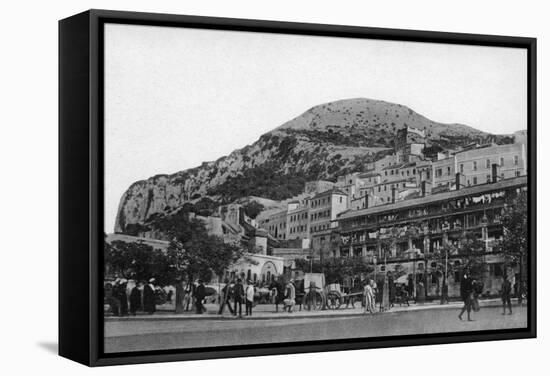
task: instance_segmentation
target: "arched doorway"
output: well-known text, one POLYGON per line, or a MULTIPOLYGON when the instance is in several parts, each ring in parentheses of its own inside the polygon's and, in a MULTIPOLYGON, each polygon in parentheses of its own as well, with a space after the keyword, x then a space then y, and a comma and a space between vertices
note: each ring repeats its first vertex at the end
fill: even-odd
POLYGON ((270 261, 266 261, 262 267, 261 272, 261 279, 262 281, 266 280, 266 283, 270 283, 272 280, 274 278, 279 274, 276 267, 274 263, 270 261))

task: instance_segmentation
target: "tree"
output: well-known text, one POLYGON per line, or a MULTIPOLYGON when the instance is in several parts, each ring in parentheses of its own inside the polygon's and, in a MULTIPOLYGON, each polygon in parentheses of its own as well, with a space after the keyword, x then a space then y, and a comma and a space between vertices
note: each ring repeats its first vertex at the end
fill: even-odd
MULTIPOLYGON (((509 265, 519 265, 519 286, 524 283, 524 270, 528 249, 528 240, 527 236, 528 220, 528 196, 526 191, 522 191, 518 195, 510 197, 506 202, 502 213, 501 220, 503 227, 503 238, 496 248, 503 253, 505 261, 505 271, 509 265)), ((521 304, 522 299, 521 293, 518 293, 518 299, 521 304)))
POLYGON ((255 219, 259 213, 263 211, 265 208, 262 204, 256 201, 251 201, 242 206, 246 215, 253 219, 255 219))
MULTIPOLYGON (((442 247, 434 251, 431 256, 432 262, 436 262, 436 267, 442 277, 442 283, 439 287, 441 296, 443 293, 443 287, 448 285, 448 277, 449 273, 453 273, 455 270, 455 266, 450 257, 448 257, 458 253, 458 248, 449 242, 445 242, 442 247)), ((443 296, 442 298, 442 305, 443 303, 443 296)))
POLYGON ((212 274, 221 275, 232 264, 243 256, 243 249, 234 245, 224 243, 223 238, 210 234, 201 220, 190 217, 188 213, 178 212, 172 215, 157 219, 153 225, 155 229, 163 233, 171 240, 166 254, 168 267, 164 271, 165 277, 169 283, 175 284, 181 279, 191 283, 197 279, 201 279, 207 282, 211 280, 212 274))
POLYGON ((463 269, 468 271, 471 276, 475 278, 482 278, 483 274, 486 270, 487 264, 484 259, 484 255, 486 250, 486 244, 482 240, 478 238, 476 234, 472 232, 464 232, 462 237, 459 242, 458 247, 458 253, 466 262, 463 269))
POLYGON ((109 244, 104 242, 104 258, 107 269, 110 274, 136 280, 147 280, 153 277, 162 283, 164 276, 164 271, 167 265, 167 260, 165 255, 161 250, 157 250, 141 241, 135 242, 128 242, 117 240, 109 244))

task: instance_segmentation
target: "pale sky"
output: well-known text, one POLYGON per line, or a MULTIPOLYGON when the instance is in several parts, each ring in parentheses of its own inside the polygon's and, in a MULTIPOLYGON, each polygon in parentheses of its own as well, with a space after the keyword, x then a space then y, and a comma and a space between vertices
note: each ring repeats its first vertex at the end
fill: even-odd
POLYGON ((263 134, 319 104, 342 99, 364 97, 402 104, 434 121, 446 123, 462 123, 490 133, 507 134, 527 128, 527 50, 519 49, 337 38, 131 25, 106 24, 105 32, 105 232, 112 233, 120 197, 131 183, 159 174, 170 174, 216 159, 255 141, 263 134))

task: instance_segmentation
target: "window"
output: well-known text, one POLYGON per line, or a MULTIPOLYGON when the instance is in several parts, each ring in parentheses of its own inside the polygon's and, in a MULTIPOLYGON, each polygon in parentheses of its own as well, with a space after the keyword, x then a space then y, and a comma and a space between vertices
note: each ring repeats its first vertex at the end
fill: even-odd
POLYGON ((387 169, 385 172, 385 176, 387 176, 387 169))
POLYGON ((405 188, 406 183, 402 183, 403 188, 405 188))
POLYGON ((408 177, 410 173, 410 170, 407 170, 406 173, 408 177))
POLYGON ((473 170, 476 171, 477 171, 477 161, 473 161, 473 170))
POLYGON ((463 173, 464 171, 464 165, 462 164, 460 164, 460 173, 463 173))
POLYGON ((473 184, 476 185, 477 185, 478 179, 477 181, 477 177, 473 177, 473 184))
POLYGON ((413 176, 415 173, 416 175, 416 171, 414 168, 412 171, 413 176))
POLYGON ((390 197, 387 197, 387 202, 390 202, 390 197))
POLYGON ((442 176, 442 169, 440 168, 439 167, 436 171, 435 175, 437 176, 435 177, 439 177, 438 178, 442 176))
POLYGON ((341 196, 339 199, 340 204, 341 203, 343 202, 343 198, 341 196))
POLYGON ((486 182, 489 183, 491 182, 491 175, 486 175, 486 182))
POLYGON ((381 186, 378 187, 378 192, 381 192, 381 186))
POLYGON ((500 166, 504 166, 504 157, 501 157, 500 160, 500 166))
POLYGON ((451 168, 449 165, 447 168, 447 175, 449 175, 450 177, 451 173, 451 168))
POLYGON ((515 173, 515 176, 518 177, 520 176, 520 172, 518 169, 515 173))
POLYGON ((427 169, 426 174, 427 179, 430 179, 430 171, 428 170, 427 169))
POLYGON ((516 156, 514 156, 514 165, 516 165, 516 167, 519 163, 519 158, 516 154, 516 156))

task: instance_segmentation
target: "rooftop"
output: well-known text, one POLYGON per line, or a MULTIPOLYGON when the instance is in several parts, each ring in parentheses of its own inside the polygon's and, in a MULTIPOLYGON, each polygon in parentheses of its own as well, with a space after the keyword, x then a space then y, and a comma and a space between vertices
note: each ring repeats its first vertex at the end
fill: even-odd
POLYGON ((434 194, 419 198, 401 201, 384 205, 381 205, 369 208, 346 212, 341 214, 337 219, 344 219, 373 214, 416 206, 426 205, 427 204, 440 201, 447 201, 458 197, 478 194, 502 189, 523 186, 527 186, 527 175, 503 180, 496 183, 491 183, 468 187, 462 189, 434 194))
POLYGON ((315 199, 316 198, 335 194, 342 195, 346 196, 348 194, 338 189, 334 188, 317 194, 315 196, 311 197, 311 199, 315 199))

